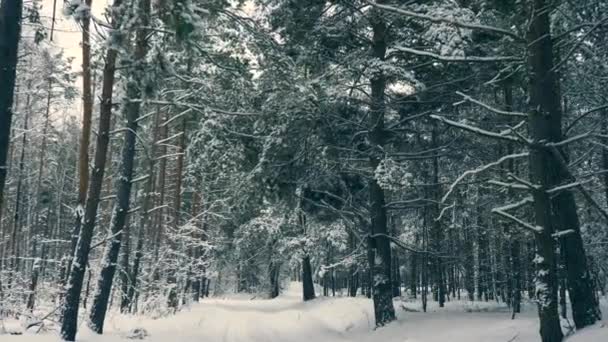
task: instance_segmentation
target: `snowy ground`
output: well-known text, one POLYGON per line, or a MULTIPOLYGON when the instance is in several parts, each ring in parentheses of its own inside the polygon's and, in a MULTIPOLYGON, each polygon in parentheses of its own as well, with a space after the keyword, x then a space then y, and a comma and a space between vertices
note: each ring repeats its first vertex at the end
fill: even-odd
MULTIPOLYGON (((98 342, 130 341, 125 337, 135 328, 143 328, 150 334, 144 340, 152 342, 263 342, 270 341, 293 342, 319 342, 346 341, 369 342, 376 341, 399 342, 536 342, 540 340, 537 331, 538 325, 534 307, 529 305, 523 314, 512 320, 507 308, 495 303, 481 303, 449 302, 446 308, 440 309, 432 302, 428 313, 411 312, 418 309, 418 303, 404 303, 408 310, 403 309, 403 303, 395 302, 399 320, 381 329, 374 330, 371 301, 365 298, 322 298, 306 303, 300 301, 300 284, 292 283, 280 298, 273 300, 251 300, 243 298, 217 299, 208 299, 171 317, 156 319, 132 316, 112 315, 106 323, 106 335, 98 336, 82 328, 77 341, 98 342)), ((604 323, 577 333, 569 338, 567 342, 608 342, 608 319, 604 323)), ((49 342, 58 340, 57 334, 50 332, 36 335, 28 334, 19 336, 1 335, 0 342, 49 342)), ((16 322, 6 322, 6 330, 13 331, 21 329, 16 322)), ((606 304, 603 311, 608 315, 606 304)))

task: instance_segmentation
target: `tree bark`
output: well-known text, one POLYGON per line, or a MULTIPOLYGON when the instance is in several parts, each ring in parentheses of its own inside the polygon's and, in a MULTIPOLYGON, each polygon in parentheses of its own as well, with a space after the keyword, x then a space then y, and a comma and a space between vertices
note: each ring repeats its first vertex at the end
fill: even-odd
MULTIPOLYGON (((310 257, 307 253, 302 259, 302 273, 303 295, 303 300, 306 301, 311 300, 315 298, 315 293, 313 281, 312 276, 312 269, 310 259, 310 257)), ((302 231, 305 236, 306 233, 306 218, 305 214, 301 209, 301 204, 300 206, 299 219, 299 223, 301 227, 302 231)))
MULTIPOLYGON (((181 195, 184 164, 184 155, 186 148, 186 117, 183 117, 182 122, 179 153, 177 163, 176 177, 177 177, 174 198, 173 210, 174 212, 173 231, 177 234, 180 226, 181 210, 181 195)), ((175 268, 171 267, 168 271, 167 282, 168 282, 169 290, 167 301, 168 307, 174 310, 177 310, 179 303, 177 296, 177 277, 175 268)), ((177 247, 174 242, 170 241, 170 247, 173 252, 177 252, 177 247)))
POLYGON ((0 83, 3 87, 0 91, 0 213, 2 210, 4 188, 8 171, 7 164, 13 112, 13 103, 16 78, 16 70, 18 59, 18 48, 21 35, 21 25, 23 5, 22 0, 13 0, 9 1, 2 1, 0 5, 0 57, 0 83))
MULTIPOLYGON (((66 259, 66 274, 70 270, 82 223, 89 179, 89 150, 93 107, 91 67, 90 25, 90 17, 86 14, 82 19, 81 23, 82 27, 82 83, 83 87, 82 94, 83 105, 82 128, 79 147, 78 168, 78 191, 77 204, 75 212, 75 221, 71 236, 71 242, 69 251, 66 259)), ((92 0, 84 0, 89 9, 92 5, 92 0)))
MULTIPOLYGON (((540 334, 543 342, 560 342, 563 338, 557 308, 557 292, 558 288, 556 262, 555 243, 553 238, 554 228, 550 195, 546 192, 553 184, 549 171, 552 165, 550 152, 541 147, 533 147, 530 152, 529 163, 531 182, 540 186, 540 190, 533 191, 534 209, 536 225, 542 230, 535 234, 537 253, 534 262, 537 266, 536 283, 536 294, 540 323, 540 334)), ((543 0, 532 0, 533 7, 532 20, 527 33, 528 49, 528 63, 530 80, 529 93, 531 110, 528 119, 530 135, 535 143, 541 144, 557 134, 550 131, 558 129, 554 121, 560 120, 559 97, 557 81, 553 68, 553 55, 550 31, 549 14, 546 8, 548 4, 543 0)))
MULTIPOLYGON (((556 152, 550 147, 544 145, 545 142, 558 142, 563 140, 561 96, 559 86, 559 78, 554 68, 554 56, 549 17, 546 7, 550 5, 544 0, 534 0, 534 16, 527 35, 529 44, 528 63, 530 70, 530 102, 532 110, 529 117, 530 131, 536 145, 532 148, 531 159, 536 165, 530 165, 537 180, 545 190, 565 183, 574 181, 563 168, 563 161, 568 159, 564 150, 557 148, 556 152)), ((589 273, 585 251, 580 231, 580 225, 574 195, 570 190, 563 190, 553 197, 547 205, 554 221, 547 220, 546 234, 555 229, 562 231, 572 230, 562 237, 565 257, 568 290, 572 308, 573 319, 578 330, 593 324, 602 317, 594 293, 592 281, 589 273)))
POLYGON ((103 333, 104 322, 107 310, 123 234, 130 206, 130 199, 132 184, 138 121, 141 105, 139 101, 130 101, 134 99, 139 99, 142 94, 142 82, 145 71, 145 57, 147 53, 147 47, 146 38, 150 5, 150 0, 142 0, 139 4, 140 16, 136 35, 135 50, 133 58, 134 63, 126 87, 126 97, 127 103, 123 106, 127 120, 122 155, 122 159, 119 178, 116 187, 117 196, 113 211, 110 230, 111 237, 104 252, 102 267, 99 278, 91 309, 89 327, 95 332, 99 334, 103 333))
MULTIPOLYGON (((107 50, 106 61, 103 72, 103 80, 98 131, 94 159, 94 166, 91 174, 84 219, 75 252, 75 259, 70 271, 63 311, 63 318, 61 330, 61 336, 66 341, 74 341, 77 333, 79 304, 83 285, 85 271, 87 266, 93 233, 96 221, 101 192, 103 184, 109 141, 109 130, 111 121, 113 88, 115 77, 115 67, 118 51, 113 48, 107 50)), ((119 27, 120 13, 113 19, 113 27, 119 27)), ((113 6, 116 10, 120 7, 122 0, 115 0, 113 6)))
POLYGON ((151 232, 150 236, 154 236, 153 221, 153 216, 150 212, 154 203, 155 179, 154 167, 155 163, 157 142, 159 138, 159 129, 161 117, 160 110, 155 111, 154 126, 152 137, 152 142, 149 151, 148 170, 147 174, 148 178, 144 187, 142 211, 137 237, 132 270, 131 271, 131 281, 125 305, 128 305, 129 311, 133 312, 133 305, 135 297, 135 293, 137 290, 139 274, 140 270, 146 231, 151 232))
MULTIPOLYGON (((369 256, 369 264, 372 276, 372 293, 376 326, 384 326, 395 319, 395 313, 392 298, 392 275, 390 242, 388 237, 387 216, 384 190, 379 185, 375 178, 370 178, 369 183, 370 214, 371 218, 370 236, 368 240, 369 256)), ((369 117, 369 134, 368 138, 371 145, 370 166, 372 170, 376 169, 381 161, 384 144, 384 127, 386 76, 379 72, 370 79, 371 85, 371 101, 369 117)), ((387 46, 386 37, 387 28, 381 13, 375 7, 371 13, 370 20, 373 32, 372 43, 372 57, 379 60, 384 61, 387 46)))

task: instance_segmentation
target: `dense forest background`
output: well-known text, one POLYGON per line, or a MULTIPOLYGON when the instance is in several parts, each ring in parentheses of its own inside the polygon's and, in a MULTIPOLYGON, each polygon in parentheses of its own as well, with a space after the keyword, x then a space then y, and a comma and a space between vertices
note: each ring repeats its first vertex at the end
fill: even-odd
POLYGON ((608 3, 600 0, 530 0, 509 2, 497 0, 374 1, 361 0, 169 1, 115 0, 103 16, 90 15, 92 0, 60 1, 56 15, 69 16, 82 30, 82 66, 77 66, 53 44, 54 26, 39 15, 40 1, 2 0, 0 13, 0 317, 25 315, 43 307, 49 309, 34 324, 50 319, 61 322, 61 337, 74 341, 80 312, 92 330, 102 334, 107 310, 163 317, 205 297, 237 292, 276 298, 287 280, 302 281, 302 300, 323 296, 366 296, 373 299, 376 326, 382 327, 395 319, 394 297, 420 298, 425 311, 428 301, 443 303, 454 300, 507 302, 515 318, 523 302, 537 302, 542 342, 560 342, 564 334, 559 319, 571 311, 572 325, 579 330, 602 319, 598 302, 608 289, 608 40, 608 3), (81 100, 83 105, 78 117, 70 115, 81 100))

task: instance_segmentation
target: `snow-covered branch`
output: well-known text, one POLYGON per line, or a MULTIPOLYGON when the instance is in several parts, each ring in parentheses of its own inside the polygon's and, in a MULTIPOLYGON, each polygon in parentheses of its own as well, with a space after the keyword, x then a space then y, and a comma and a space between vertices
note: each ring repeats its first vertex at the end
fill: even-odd
POLYGON ((397 46, 386 51, 388 55, 395 51, 403 52, 416 55, 423 56, 446 62, 483 63, 510 62, 521 62, 523 58, 515 56, 450 56, 440 55, 432 52, 421 50, 411 48, 402 46, 397 46))
POLYGON ((500 109, 493 107, 459 91, 456 91, 456 93, 464 98, 464 100, 478 105, 488 110, 497 114, 508 116, 524 117, 528 117, 525 113, 509 111, 500 110, 500 109))
POLYGON ((589 132, 574 136, 569 138, 558 142, 548 143, 547 146, 560 147, 576 141, 582 140, 588 138, 592 136, 591 132, 589 132))
POLYGON ((436 17, 420 13, 414 12, 388 5, 379 4, 374 1, 365 0, 366 2, 375 7, 384 10, 410 17, 427 21, 434 23, 446 23, 457 27, 490 32, 510 37, 518 41, 523 41, 524 39, 515 33, 505 29, 485 25, 479 24, 461 22, 448 18, 436 17))
POLYGON ((435 120, 440 121, 448 125, 455 127, 475 133, 484 136, 491 138, 500 139, 515 142, 520 142, 519 138, 509 135, 501 133, 497 133, 489 131, 473 126, 457 122, 438 115, 431 115, 430 117, 435 120))
POLYGON ((450 186, 447 192, 440 201, 444 203, 454 190, 457 185, 465 178, 468 176, 477 174, 495 166, 499 165, 504 162, 508 160, 526 157, 528 157, 530 153, 525 152, 521 153, 513 154, 504 156, 497 160, 488 164, 486 164, 475 169, 466 171, 457 178, 450 186))
POLYGON ((496 180, 489 180, 488 183, 489 184, 495 185, 515 190, 528 190, 531 189, 527 186, 520 184, 512 183, 508 183, 496 180))
POLYGON ((498 215, 508 219, 516 223, 522 227, 529 230, 534 233, 538 233, 536 234, 542 233, 543 229, 543 228, 538 226, 534 226, 504 211, 500 210, 497 208, 493 209, 492 208, 492 213, 494 213, 498 215))

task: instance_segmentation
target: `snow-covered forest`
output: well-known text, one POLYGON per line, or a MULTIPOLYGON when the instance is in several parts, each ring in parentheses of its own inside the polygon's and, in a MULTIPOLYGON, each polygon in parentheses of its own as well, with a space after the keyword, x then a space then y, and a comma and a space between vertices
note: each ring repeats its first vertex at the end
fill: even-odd
POLYGON ((0 0, 0 341, 216 341, 557 342, 608 342, 608 294, 608 58, 608 1, 595 0, 110 0, 102 13, 106 0, 0 0), (78 63, 55 41, 66 33, 55 25, 60 18, 78 27, 78 63))

